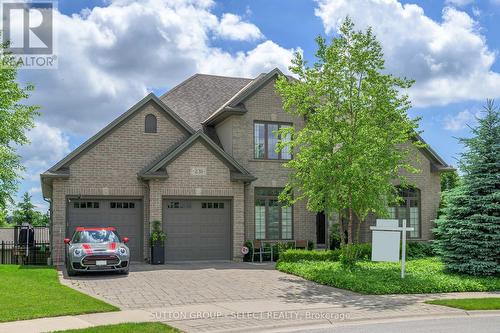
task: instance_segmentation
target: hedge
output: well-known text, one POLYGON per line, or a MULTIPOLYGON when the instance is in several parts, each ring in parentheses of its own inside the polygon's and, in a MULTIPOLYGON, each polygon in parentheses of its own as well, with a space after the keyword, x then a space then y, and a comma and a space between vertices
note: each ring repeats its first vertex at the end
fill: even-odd
MULTIPOLYGON (((318 250, 312 250, 314 251, 290 249, 280 254, 280 261, 285 262, 314 261, 338 261, 340 256, 341 250, 339 249, 322 251, 318 250)), ((407 257, 410 259, 424 258, 434 256, 435 254, 430 243, 414 243, 407 243, 407 257)), ((371 243, 365 243, 363 244, 359 244, 353 245, 356 247, 358 254, 358 259, 363 260, 369 260, 371 257, 371 243)))

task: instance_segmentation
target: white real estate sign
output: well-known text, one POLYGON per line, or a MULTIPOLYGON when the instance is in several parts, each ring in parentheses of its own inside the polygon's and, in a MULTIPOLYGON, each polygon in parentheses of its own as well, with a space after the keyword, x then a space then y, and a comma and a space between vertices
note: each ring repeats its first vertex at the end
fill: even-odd
POLYGON ((414 230, 412 228, 406 228, 406 220, 402 220, 402 227, 398 227, 399 220, 376 219, 376 226, 369 227, 372 231, 372 261, 399 262, 400 258, 400 245, 402 242, 401 259, 401 277, 404 278, 405 262, 406 232, 414 230))

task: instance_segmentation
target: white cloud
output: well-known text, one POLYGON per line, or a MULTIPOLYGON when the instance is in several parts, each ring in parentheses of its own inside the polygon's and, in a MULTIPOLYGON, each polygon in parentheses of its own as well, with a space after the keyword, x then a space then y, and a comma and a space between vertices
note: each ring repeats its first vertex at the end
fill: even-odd
POLYGON ((247 40, 257 40, 263 38, 263 36, 259 28, 253 24, 247 22, 243 22, 240 16, 234 14, 228 13, 224 13, 217 28, 216 32, 220 37, 229 39, 234 40, 238 40, 242 41, 247 40))
POLYGON ((33 187, 29 189, 28 192, 31 195, 36 194, 41 192, 41 187, 33 187))
POLYGON ((395 0, 317 0, 316 15, 322 19, 325 30, 329 33, 337 31, 337 27, 347 15, 351 17, 358 28, 372 27, 383 47, 388 70, 397 75, 415 79, 416 83, 409 92, 415 106, 443 105, 453 102, 468 100, 481 100, 500 96, 500 74, 491 70, 496 54, 489 49, 485 39, 480 33, 477 23, 466 13, 453 8, 444 8, 441 22, 437 22, 426 16, 422 8, 413 4, 402 4, 395 0))
POLYGON ((478 7, 474 6, 473 6, 471 10, 472 10, 472 14, 477 18, 481 16, 482 12, 481 11, 478 7))
POLYGON ((445 2, 446 4, 450 4, 461 7, 464 6, 468 5, 475 2, 473 1, 475 0, 446 0, 445 2))
POLYGON ((39 182, 39 175, 65 156, 69 151, 69 139, 63 134, 61 130, 41 122, 37 122, 35 128, 28 133, 28 137, 31 143, 28 145, 22 146, 18 148, 18 152, 22 159, 22 162, 26 169, 24 176, 25 180, 39 182))
POLYGON ((58 43, 58 70, 23 70, 20 76, 23 81, 33 83, 36 87, 31 100, 42 107, 42 121, 78 135, 90 136, 143 97, 151 90, 171 87, 197 72, 247 76, 253 77, 272 67, 278 67, 286 71, 294 50, 283 48, 268 39, 246 52, 236 52, 232 54, 209 44, 214 38, 235 39, 253 39, 262 35, 257 27, 230 13, 226 13, 221 20, 211 12, 213 1, 171 1, 149 0, 138 2, 128 1, 112 1, 107 7, 98 7, 70 16, 56 13, 54 17, 58 43))
POLYGON ((216 49, 211 52, 212 61, 200 64, 200 71, 204 73, 210 73, 224 75, 231 75, 247 77, 252 77, 263 72, 266 72, 278 67, 284 72, 289 73, 286 64, 290 64, 295 51, 303 52, 300 48, 293 50, 284 49, 277 44, 271 41, 266 41, 256 46, 254 49, 247 52, 239 52, 233 56, 221 50, 216 49))
POLYGON ((467 127, 467 125, 472 125, 475 121, 477 115, 468 110, 464 110, 453 116, 447 116, 444 121, 444 129, 451 131, 458 131, 467 127))

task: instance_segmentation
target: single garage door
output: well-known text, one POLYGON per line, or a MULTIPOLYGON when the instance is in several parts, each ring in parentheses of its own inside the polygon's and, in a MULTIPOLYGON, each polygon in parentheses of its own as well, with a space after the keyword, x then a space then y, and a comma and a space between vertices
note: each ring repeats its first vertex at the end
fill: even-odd
POLYGON ((163 228, 167 235, 166 248, 166 258, 168 261, 191 260, 230 260, 231 256, 231 226, 230 201, 217 199, 190 200, 186 199, 169 199, 163 201, 163 228))
POLYGON ((138 261, 143 261, 142 248, 142 205, 140 200, 122 199, 103 200, 101 199, 71 199, 69 203, 67 230, 67 237, 71 237, 76 227, 116 227, 120 236, 129 238, 128 246, 131 252, 131 260, 138 261))

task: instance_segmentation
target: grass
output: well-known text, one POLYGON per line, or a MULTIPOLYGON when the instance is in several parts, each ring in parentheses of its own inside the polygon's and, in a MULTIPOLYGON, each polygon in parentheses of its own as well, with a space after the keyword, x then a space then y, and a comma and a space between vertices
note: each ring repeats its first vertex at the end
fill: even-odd
POLYGON ((72 289, 59 283, 56 269, 52 267, 46 267, 7 265, 0 265, 0 322, 31 319, 36 318, 89 313, 115 311, 120 310, 116 307, 72 289))
POLYGON ((87 328, 61 331, 54 332, 57 333, 62 333, 60 332, 69 333, 121 333, 125 332, 144 333, 175 333, 182 332, 172 327, 161 323, 151 322, 152 323, 130 323, 110 325, 106 325, 87 328))
POLYGON ((446 299, 426 301, 425 303, 437 305, 441 305, 456 308, 467 310, 500 310, 500 298, 496 297, 490 298, 480 298, 458 299, 446 299))
POLYGON ((305 278, 322 284, 366 294, 401 294, 424 293, 455 292, 486 291, 500 290, 500 277, 477 277, 446 272, 443 265, 438 258, 432 258, 409 260, 406 266, 406 275, 404 279, 400 279, 400 264, 396 263, 373 262, 367 261, 358 262, 356 267, 351 271, 342 268, 339 262, 312 261, 290 262, 279 262, 276 266, 278 270, 305 278))

